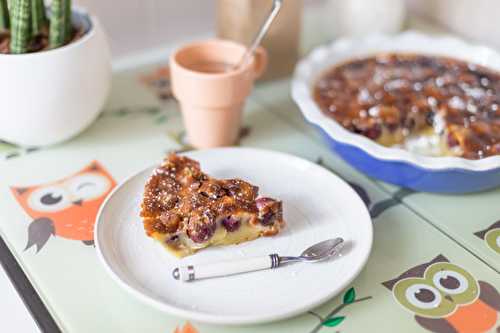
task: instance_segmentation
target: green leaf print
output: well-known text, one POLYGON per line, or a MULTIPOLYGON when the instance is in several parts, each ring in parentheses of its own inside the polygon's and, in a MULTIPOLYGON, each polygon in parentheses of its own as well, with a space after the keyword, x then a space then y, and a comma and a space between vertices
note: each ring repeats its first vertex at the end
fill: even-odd
POLYGON ((161 124, 166 122, 167 121, 167 117, 164 113, 163 115, 161 115, 154 120, 155 123, 157 124, 161 124))
POLYGON ((355 293, 355 289, 352 287, 344 294, 343 301, 344 304, 348 304, 352 303, 355 299, 356 294, 355 293))
POLYGON ((16 149, 17 148, 16 146, 6 142, 0 140, 0 153, 10 152, 16 149))
POLYGON ((330 327, 334 327, 340 324, 345 318, 345 316, 340 316, 336 317, 333 317, 327 320, 322 324, 325 326, 330 327))
POLYGON ((354 287, 349 288, 343 296, 343 302, 334 308, 326 315, 324 317, 320 315, 313 311, 307 312, 317 318, 320 322, 308 333, 316 333, 320 332, 323 328, 328 327, 334 327, 338 325, 347 317, 343 316, 337 316, 343 309, 352 305, 353 304, 371 299, 373 296, 367 296, 356 299, 356 295, 354 287))

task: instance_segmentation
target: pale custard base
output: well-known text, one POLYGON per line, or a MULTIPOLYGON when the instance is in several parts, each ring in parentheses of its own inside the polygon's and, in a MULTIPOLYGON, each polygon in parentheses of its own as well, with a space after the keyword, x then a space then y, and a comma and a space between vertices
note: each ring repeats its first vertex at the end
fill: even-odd
POLYGON ((381 137, 376 140, 379 144, 388 147, 401 148, 413 153, 429 156, 439 157, 454 156, 461 156, 461 149, 459 145, 452 148, 448 146, 445 139, 447 137, 436 133, 432 127, 429 127, 411 135, 408 137, 403 136, 402 132, 398 131, 391 133, 387 130, 382 133, 381 137))
POLYGON ((251 226, 245 221, 235 232, 228 232, 224 227, 219 224, 213 236, 205 243, 194 243, 186 236, 180 236, 178 246, 173 246, 167 243, 166 240, 169 235, 157 233, 153 233, 151 236, 156 240, 162 244, 165 249, 176 257, 181 258, 195 253, 199 250, 210 246, 229 245, 237 244, 256 239, 263 235, 263 231, 259 228, 255 226, 251 226))

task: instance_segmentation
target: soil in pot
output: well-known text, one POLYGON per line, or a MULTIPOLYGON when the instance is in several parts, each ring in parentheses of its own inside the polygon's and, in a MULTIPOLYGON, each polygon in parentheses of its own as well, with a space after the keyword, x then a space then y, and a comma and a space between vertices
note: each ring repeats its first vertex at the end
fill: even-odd
MULTIPOLYGON (((30 42, 28 46, 28 53, 38 52, 50 49, 49 48, 48 34, 48 30, 46 27, 42 32, 34 36, 30 42)), ((0 54, 10 54, 10 35, 8 31, 0 31, 0 54)), ((71 38, 69 42, 64 45, 66 45, 74 42, 81 38, 87 31, 82 27, 72 27, 71 38)))

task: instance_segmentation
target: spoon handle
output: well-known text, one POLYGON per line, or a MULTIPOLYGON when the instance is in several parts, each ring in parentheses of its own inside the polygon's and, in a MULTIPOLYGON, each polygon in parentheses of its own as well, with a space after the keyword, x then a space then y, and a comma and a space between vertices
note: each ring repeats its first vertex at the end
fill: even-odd
POLYGON ((272 255, 265 256, 241 259, 208 264, 190 265, 177 267, 173 270, 172 274, 175 279, 185 282, 196 280, 230 275, 261 270, 265 269, 276 268, 280 265, 278 254, 270 254, 272 255))

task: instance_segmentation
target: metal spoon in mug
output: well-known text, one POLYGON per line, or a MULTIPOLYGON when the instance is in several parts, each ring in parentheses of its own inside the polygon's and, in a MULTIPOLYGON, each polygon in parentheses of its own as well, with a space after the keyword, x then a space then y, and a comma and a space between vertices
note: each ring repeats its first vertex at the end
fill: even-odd
POLYGON ((233 65, 231 69, 234 70, 242 66, 248 62, 254 54, 255 50, 260 44, 262 40, 281 8, 283 0, 274 0, 272 9, 269 15, 263 24, 253 41, 251 45, 247 50, 239 62, 235 65, 233 65))
POLYGON ((172 273, 174 279, 186 282, 196 280, 223 276, 279 267, 286 264, 297 262, 301 262, 312 263, 328 259, 339 254, 343 246, 344 242, 342 238, 338 238, 330 239, 320 242, 304 250, 300 256, 280 256, 277 254, 273 254, 266 256, 242 259, 209 264, 181 266, 174 269, 172 273))

